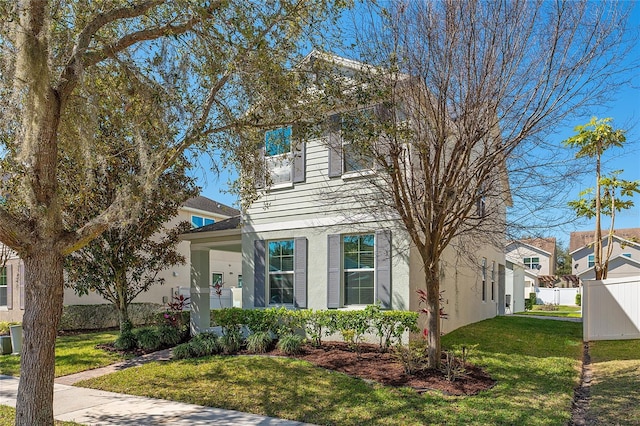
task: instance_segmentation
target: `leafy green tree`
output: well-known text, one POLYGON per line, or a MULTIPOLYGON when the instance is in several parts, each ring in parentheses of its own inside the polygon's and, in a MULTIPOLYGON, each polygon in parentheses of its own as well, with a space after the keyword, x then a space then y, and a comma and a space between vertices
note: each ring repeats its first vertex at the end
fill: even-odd
POLYGON ((609 149, 616 147, 621 148, 626 140, 625 131, 620 129, 614 129, 610 123, 612 118, 598 119, 594 117, 586 124, 575 127, 577 134, 565 140, 564 144, 568 147, 577 149, 576 158, 588 157, 595 160, 596 180, 596 186, 585 190, 579 194, 580 199, 568 202, 579 217, 595 218, 594 264, 595 278, 599 280, 607 278, 609 260, 612 253, 615 218, 616 212, 633 207, 633 200, 624 198, 640 193, 640 181, 629 181, 618 178, 622 171, 615 171, 608 175, 602 175, 602 155, 609 149), (608 235, 607 253, 604 253, 601 220, 602 214, 611 217, 608 235))
POLYGON ((556 272, 558 276, 573 275, 572 260, 568 247, 561 245, 556 245, 557 261, 556 268, 556 272))
POLYGON ((316 113, 313 102, 301 103, 300 81, 308 77, 289 70, 309 48, 326 42, 327 26, 333 23, 348 0, 105 0, 92 2, 32 0, 0 0, 0 166, 6 178, 0 181, 0 191, 7 199, 0 207, 0 239, 25 261, 25 309, 23 319, 24 340, 16 412, 17 425, 53 425, 54 352, 57 326, 62 312, 65 258, 94 240, 113 225, 135 222, 144 201, 157 195, 159 177, 188 151, 221 154, 221 165, 241 163, 247 168, 260 166, 254 155, 255 147, 243 145, 243 134, 278 123, 285 123, 316 113), (119 186, 110 205, 82 221, 75 215, 91 205, 99 176, 92 172, 107 163, 109 151, 104 148, 113 140, 103 129, 108 122, 122 130, 124 149, 136 155, 136 169, 119 186), (260 115, 252 112, 251 105, 261 104, 260 115))
MULTIPOLYGON (((166 268, 186 262, 184 256, 177 251, 180 234, 190 229, 190 222, 170 223, 186 200, 199 194, 192 178, 185 176, 187 161, 181 160, 161 175, 154 196, 144 200, 136 220, 130 223, 122 223, 110 228, 83 248, 66 257, 67 285, 73 288, 79 296, 94 291, 115 306, 119 315, 120 332, 128 330, 130 321, 127 307, 140 294, 147 291, 151 286, 165 283, 157 275, 166 268)), ((108 157, 108 164, 95 171, 98 181, 92 192, 93 203, 82 210, 80 217, 91 217, 108 207, 116 195, 117 189, 136 167, 135 156, 121 146, 110 145, 113 155, 108 157)))

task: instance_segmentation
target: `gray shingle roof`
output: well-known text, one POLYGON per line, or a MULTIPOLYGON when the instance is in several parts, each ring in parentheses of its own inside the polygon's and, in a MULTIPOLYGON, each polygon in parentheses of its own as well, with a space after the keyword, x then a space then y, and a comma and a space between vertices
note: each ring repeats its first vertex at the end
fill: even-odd
POLYGON ((184 204, 184 206, 200 210, 222 215, 230 217, 239 215, 240 211, 236 209, 223 204, 203 196, 198 196, 187 200, 184 204))
POLYGON ((201 227, 195 228, 187 232, 187 234, 205 232, 218 231, 238 229, 241 224, 241 218, 239 215, 230 218, 207 225, 201 227))

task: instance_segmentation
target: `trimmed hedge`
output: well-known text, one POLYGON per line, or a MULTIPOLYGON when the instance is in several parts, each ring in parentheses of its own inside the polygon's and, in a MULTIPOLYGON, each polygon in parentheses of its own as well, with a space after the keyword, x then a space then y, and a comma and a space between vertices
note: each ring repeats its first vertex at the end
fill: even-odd
MULTIPOLYGON (((70 305, 64 306, 62 316, 59 327, 60 330, 87 330, 113 328, 119 327, 118 313, 115 307, 111 304, 99 304, 95 305, 70 305)), ((143 326, 157 323, 160 318, 159 313, 166 312, 166 306, 160 304, 150 303, 136 303, 129 305, 128 311, 131 322, 136 326, 143 326)))
POLYGON ((361 310, 290 310, 282 307, 278 308, 257 309, 247 310, 239 308, 228 308, 210 311, 211 326, 221 326, 225 335, 229 331, 235 331, 244 326, 249 330, 250 334, 259 333, 270 333, 280 338, 293 334, 303 334, 310 338, 314 344, 320 345, 323 337, 336 334, 342 335, 344 340, 354 344, 361 342, 366 334, 378 336, 380 347, 385 349, 399 342, 405 332, 414 332, 418 331, 417 325, 418 313, 407 311, 388 311, 380 309, 378 305, 371 305, 361 310))

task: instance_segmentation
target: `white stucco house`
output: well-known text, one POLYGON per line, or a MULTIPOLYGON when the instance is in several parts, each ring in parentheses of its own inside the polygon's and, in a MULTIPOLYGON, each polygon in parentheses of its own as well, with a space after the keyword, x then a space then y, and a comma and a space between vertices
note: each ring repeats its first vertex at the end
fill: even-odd
MULTIPOLYGON (((192 279, 192 330, 196 332, 209 328, 208 301, 209 249, 242 253, 243 307, 248 309, 281 306, 293 309, 356 309, 379 302, 384 309, 418 310, 417 289, 425 286, 422 261, 399 217, 389 212, 374 213, 364 206, 372 190, 369 179, 377 171, 373 165, 355 161, 339 127, 329 126, 328 132, 294 143, 295 127, 270 129, 265 132, 262 152, 273 185, 262 190, 258 199, 243 212, 242 217, 199 228, 181 237, 191 243, 192 279), (361 194, 360 198, 339 196, 346 193, 361 194), (270 144, 273 137, 283 142, 276 146, 270 144)), ((468 247, 466 251, 473 254, 472 262, 452 249, 446 252, 441 265, 441 286, 444 310, 449 317, 441 323, 445 333, 464 325, 505 313, 505 259, 503 242, 497 246, 487 245, 468 247)), ((345 74, 357 71, 358 63, 333 56, 336 64, 345 69, 345 74)), ((485 200, 504 215, 508 199, 485 200)), ((339 122, 340 116, 334 113, 326 119, 339 122)))
MULTIPOLYGON (((615 229, 611 241, 611 256, 609 262, 607 279, 640 276, 640 228, 615 229)), ((595 279, 594 258, 594 251, 595 231, 582 231, 570 233, 570 252, 574 272, 582 281, 595 279)), ((605 254, 609 248, 608 231, 603 230, 602 246, 605 254)))
MULTIPOLYGON (((12 252, 8 250, 8 259, 4 268, 0 268, 0 321, 21 321, 24 307, 24 283, 23 262, 12 252)), ((142 293, 135 299, 133 303, 147 303, 166 304, 175 292, 187 293, 190 286, 190 248, 189 243, 183 241, 178 244, 178 251, 188 259, 184 265, 178 265, 161 272, 157 277, 164 279, 165 284, 152 286, 147 292, 142 293)), ((238 210, 202 196, 198 196, 187 200, 178 213, 167 225, 174 226, 181 221, 189 221, 196 228, 216 223, 238 215, 238 210)), ((240 254, 224 251, 218 252, 213 250, 208 253, 207 260, 211 274, 209 278, 209 285, 217 280, 221 280, 226 288, 242 286, 242 260, 240 254)), ((72 288, 65 288, 64 295, 64 305, 81 305, 104 304, 109 303, 98 294, 94 292, 81 296, 76 295, 72 288)))
POLYGON ((511 241, 506 246, 505 250, 506 256, 515 262, 524 266, 525 286, 527 291, 532 291, 533 288, 551 286, 556 280, 556 263, 557 259, 556 250, 556 239, 552 237, 542 238, 530 238, 511 241))

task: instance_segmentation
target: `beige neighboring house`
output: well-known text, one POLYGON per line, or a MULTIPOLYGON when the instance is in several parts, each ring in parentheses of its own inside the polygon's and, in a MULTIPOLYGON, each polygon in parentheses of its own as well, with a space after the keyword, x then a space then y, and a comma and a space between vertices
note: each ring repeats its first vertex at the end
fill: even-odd
MULTIPOLYGON (((609 262, 607 278, 618 278, 640 276, 640 228, 615 229, 612 239, 612 252, 609 262)), ((574 273, 582 281, 595 279, 594 258, 595 231, 583 231, 570 233, 570 252, 574 273)), ((609 242, 608 232, 604 229, 602 241, 604 255, 607 251, 609 242)))
MULTIPOLYGON (((329 133, 312 137, 295 144, 295 126, 266 130, 262 152, 273 183, 243 214, 242 224, 234 227, 196 230, 181 237, 191 242, 193 275, 191 328, 196 332, 209 328, 209 315, 198 315, 206 309, 206 298, 194 298, 193 294, 202 294, 207 283, 199 282, 198 277, 208 275, 207 249, 232 248, 234 238, 243 258, 243 308, 285 307, 291 309, 361 309, 365 306, 379 302, 384 309, 416 310, 420 307, 416 289, 424 287, 424 270, 420 257, 400 219, 395 214, 373 214, 364 204, 353 197, 331 197, 326 194, 364 194, 371 191, 371 182, 365 177, 376 174, 375 165, 356 161, 338 126, 332 128, 329 133), (268 145, 273 138, 282 141, 276 146, 268 145)), ((475 259, 463 259, 453 248, 447 249, 442 259, 441 286, 444 310, 449 318, 442 321, 442 331, 446 333, 464 325, 503 314, 505 310, 505 258, 503 246, 476 245, 467 249, 475 259)), ((504 178, 503 198, 487 199, 486 205, 506 217, 506 205, 510 203, 508 183, 504 178)), ((334 62, 348 75, 362 67, 361 63, 333 57, 334 62)), ((336 114, 327 119, 339 123, 340 116, 336 114)))
POLYGON ((515 240, 507 244, 505 251, 507 258, 511 259, 513 262, 524 266, 525 286, 526 298, 528 294, 535 287, 545 287, 552 286, 556 281, 556 239, 552 237, 547 238, 534 238, 515 240))
MULTIPOLYGON (((0 321, 21 321, 24 307, 24 302, 23 262, 11 252, 5 268, 0 268, 0 321)), ((162 272, 157 276, 165 279, 164 285, 155 285, 146 292, 141 293, 133 303, 151 303, 164 304, 171 299, 172 294, 177 291, 188 294, 190 283, 190 250, 189 243, 183 241, 178 244, 178 251, 186 257, 185 265, 174 266, 162 272)), ((201 227, 223 221, 231 217, 238 216, 240 212, 236 209, 202 196, 198 196, 188 200, 180 209, 177 216, 169 222, 168 226, 173 226, 182 221, 190 221, 193 228, 201 227)), ((239 253, 231 253, 227 251, 210 251, 208 256, 210 273, 209 283, 219 280, 224 283, 224 288, 242 287, 242 259, 239 253)), ((92 293, 82 296, 77 296, 71 288, 65 288, 64 295, 64 305, 73 305, 105 304, 109 303, 97 293, 92 293)))

